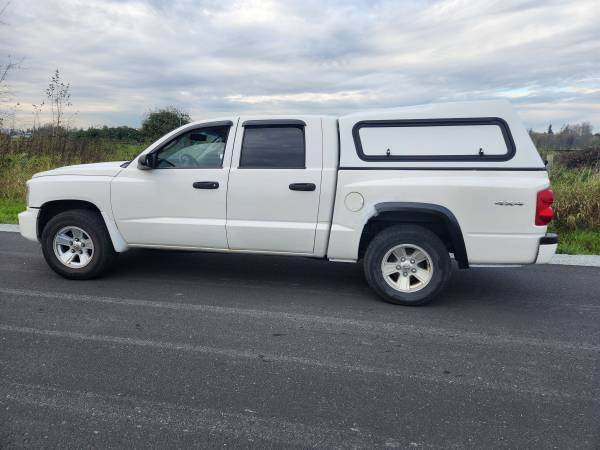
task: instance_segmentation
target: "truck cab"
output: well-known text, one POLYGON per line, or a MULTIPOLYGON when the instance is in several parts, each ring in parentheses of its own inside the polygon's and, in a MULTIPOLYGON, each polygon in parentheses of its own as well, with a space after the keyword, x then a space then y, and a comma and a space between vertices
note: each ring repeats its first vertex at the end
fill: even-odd
POLYGON ((363 261, 367 281, 384 300, 410 305, 426 303, 441 291, 450 276, 453 258, 461 269, 476 265, 546 263, 556 250, 556 236, 546 234, 546 226, 552 216, 552 196, 545 167, 520 120, 508 102, 496 101, 431 105, 364 112, 341 117, 301 115, 289 116, 233 116, 191 123, 166 134, 131 161, 74 166, 37 174, 29 182, 28 210, 19 216, 23 236, 40 241, 48 264, 61 275, 72 278, 90 278, 100 275, 117 253, 136 247, 225 252, 244 252, 306 256, 353 263, 363 261))

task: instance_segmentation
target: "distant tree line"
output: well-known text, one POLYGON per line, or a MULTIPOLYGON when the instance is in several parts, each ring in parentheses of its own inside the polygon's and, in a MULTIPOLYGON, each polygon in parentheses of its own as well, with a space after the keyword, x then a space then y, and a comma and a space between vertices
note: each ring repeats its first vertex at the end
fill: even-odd
POLYGON ((529 133, 534 143, 538 149, 559 150, 571 150, 594 149, 600 149, 600 133, 593 133, 593 127, 588 121, 576 124, 568 125, 564 125, 558 132, 554 132, 550 124, 546 132, 541 133, 530 130, 529 133))
POLYGON ((143 142, 148 140, 140 130, 126 126, 111 127, 105 126, 100 127, 90 127, 86 129, 75 129, 68 132, 68 135, 73 138, 80 139, 84 138, 93 139, 100 139, 115 140, 133 142, 143 142))
POLYGON ((153 141, 182 125, 190 123, 191 119, 188 114, 174 107, 168 107, 154 110, 147 113, 140 129, 133 128, 128 126, 118 126, 114 127, 104 126, 99 127, 91 126, 86 129, 68 128, 55 122, 39 125, 33 129, 21 130, 3 130, 7 134, 12 136, 33 137, 31 136, 46 137, 61 136, 72 139, 87 139, 94 140, 98 139, 142 143, 153 141))
POLYGON ((169 107, 156 109, 146 113, 141 129, 124 126, 110 127, 106 126, 98 127, 90 127, 86 129, 74 129, 67 132, 69 136, 75 138, 103 139, 136 142, 146 142, 155 140, 176 128, 191 122, 189 114, 175 107, 171 106, 169 107))

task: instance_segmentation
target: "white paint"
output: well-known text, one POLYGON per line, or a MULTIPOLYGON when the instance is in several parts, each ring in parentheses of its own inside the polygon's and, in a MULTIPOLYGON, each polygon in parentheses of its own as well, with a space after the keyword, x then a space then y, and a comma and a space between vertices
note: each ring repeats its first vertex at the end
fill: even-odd
MULTIPOLYGON (((254 250, 312 254, 314 251, 315 237, 318 218, 323 162, 323 142, 320 118, 301 117, 306 124, 305 131, 306 152, 305 169, 239 168, 239 164, 245 127, 239 126, 236 136, 227 195, 227 239, 231 250, 254 250), (293 183, 313 183, 316 187, 316 191, 291 191, 288 186, 293 183)), ((261 120, 269 117, 240 117, 240 125, 249 120, 261 120)))
MULTIPOLYGON (((86 165, 70 166, 36 174, 28 182, 29 190, 28 211, 34 211, 49 202, 60 200, 76 200, 88 202, 95 206, 101 213, 107 226, 113 245, 115 249, 122 248, 123 239, 117 228, 110 225, 113 220, 110 195, 110 187, 113 176, 123 170, 118 162, 101 164, 90 164, 89 173, 86 173, 86 165)), ((36 219, 30 214, 19 216, 22 235, 31 240, 37 240, 36 219)))
POLYGON ((37 241, 37 219, 39 211, 38 209, 28 207, 26 210, 18 214, 19 225, 18 228, 22 236, 27 239, 33 241, 37 241))
POLYGON ((361 210, 364 204, 364 200, 363 196, 359 193, 355 192, 350 192, 352 193, 347 194, 345 200, 345 205, 347 209, 353 212, 356 212, 361 210))
POLYGON ((115 251, 119 252, 123 252, 127 250, 128 246, 118 229, 111 215, 106 212, 100 212, 103 218, 112 241, 115 251))
POLYGON ((117 162, 108 162, 84 164, 66 166, 57 168, 47 171, 34 174, 33 178, 52 176, 75 175, 98 176, 106 176, 111 177, 117 175, 122 169, 121 165, 126 161, 119 161, 117 162))
MULTIPOLYGON (((187 247, 224 249, 228 247, 225 227, 228 174, 236 127, 232 127, 228 137, 224 155, 223 168, 158 169, 150 170, 140 170, 137 166, 137 159, 124 169, 111 181, 111 197, 112 209, 117 227, 128 245, 187 247), (205 181, 220 183, 218 189, 195 189, 192 183, 205 181)), ((169 139, 162 138, 158 142, 164 142, 193 128, 196 123, 182 127, 169 135, 169 139)), ((153 144, 143 154, 147 153, 159 145, 153 144)))
POLYGON ((454 214, 461 228, 469 260, 472 264, 526 264, 535 262, 540 239, 546 232, 546 227, 535 226, 534 221, 536 193, 550 185, 546 172, 474 171, 405 170, 399 171, 373 170, 341 170, 338 174, 338 189, 328 251, 328 257, 338 259, 357 259, 360 239, 364 225, 375 213, 375 204, 386 202, 418 202, 443 206, 454 214), (351 212, 344 205, 345 196, 352 192, 360 192, 366 201, 360 213, 351 212), (498 198, 512 198, 524 202, 523 207, 509 207, 494 205, 498 198))
POLYGON ((549 245, 540 245, 539 247, 538 254, 536 260, 536 264, 547 264, 552 260, 555 255, 558 245, 556 244, 551 244, 549 245))

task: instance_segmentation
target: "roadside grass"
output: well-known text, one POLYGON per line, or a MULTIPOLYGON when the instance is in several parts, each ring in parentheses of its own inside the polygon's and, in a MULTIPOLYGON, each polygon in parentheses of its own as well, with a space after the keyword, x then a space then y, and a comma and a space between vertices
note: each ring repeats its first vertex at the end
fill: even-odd
POLYGON ((145 148, 146 144, 134 142, 126 142, 103 139, 86 139, 44 136, 29 138, 12 139, 0 133, 0 223, 18 223, 17 214, 25 209, 26 181, 30 179, 33 174, 66 165, 107 161, 131 160, 145 148))
POLYGON ((0 134, 0 198, 7 199, 24 199, 26 191, 26 182, 35 173, 67 165, 111 161, 130 160, 145 148, 145 144, 97 139, 83 139, 45 136, 29 138, 10 139, 7 135, 0 134))
POLYGON ((562 230, 560 228, 552 227, 551 231, 558 233, 559 239, 559 243, 557 252, 563 254, 575 254, 600 255, 600 231, 588 229, 562 230))
POLYGON ((555 194, 555 201, 554 205, 555 215, 553 222, 558 228, 565 230, 576 230, 583 229, 600 231, 600 167, 593 168, 589 167, 576 169, 566 169, 559 166, 555 166, 550 169, 549 174, 552 188, 555 194))
POLYGON ((25 210, 26 208, 25 202, 21 200, 8 199, 4 199, 0 198, 0 223, 7 224, 17 224, 17 214, 25 210))
MULTIPOLYGON (((553 206, 555 213, 555 217, 550 226, 550 231, 558 233, 559 237, 558 252, 566 254, 587 254, 600 255, 600 164, 594 163, 590 166, 586 166, 575 168, 566 168, 558 163, 550 164, 549 175, 555 196, 555 202, 553 206)), ((562 155, 553 152, 555 160, 559 160, 562 155)))

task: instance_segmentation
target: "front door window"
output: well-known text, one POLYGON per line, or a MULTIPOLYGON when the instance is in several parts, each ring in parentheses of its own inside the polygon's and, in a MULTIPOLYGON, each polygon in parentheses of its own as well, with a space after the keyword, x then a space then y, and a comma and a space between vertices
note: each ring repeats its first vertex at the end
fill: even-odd
POLYGON ((230 126, 223 126, 217 127, 194 129, 186 132, 178 136, 166 144, 157 152, 156 169, 170 169, 221 168, 230 126))

